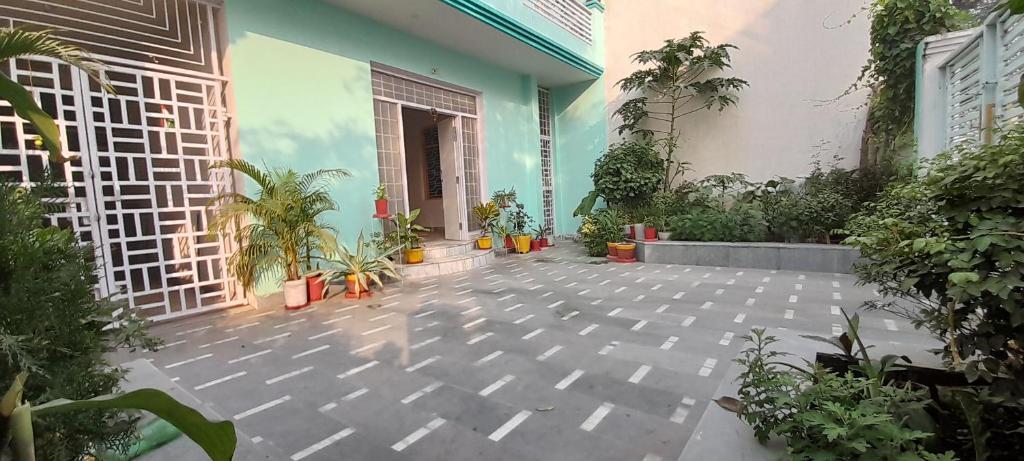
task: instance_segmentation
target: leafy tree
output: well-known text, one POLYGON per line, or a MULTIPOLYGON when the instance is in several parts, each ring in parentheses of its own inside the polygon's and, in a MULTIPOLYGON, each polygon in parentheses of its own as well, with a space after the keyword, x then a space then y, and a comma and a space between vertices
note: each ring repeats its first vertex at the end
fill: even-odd
MULTIPOLYGON (((146 336, 141 321, 122 315, 115 320, 115 312, 123 306, 96 299, 94 289, 97 282, 95 254, 91 246, 82 244, 72 231, 43 226, 46 213, 54 211, 47 203, 62 190, 47 184, 28 189, 9 183, 0 183, 0 387, 12 383, 20 372, 27 371, 34 377, 23 388, 26 399, 37 402, 61 399, 86 399, 117 392, 125 371, 108 363, 103 355, 117 347, 155 347, 157 341, 146 336)), ((40 459, 75 459, 103 448, 123 451, 133 439, 136 418, 117 411, 94 409, 76 413, 45 415, 35 421, 35 433, 40 459)))
POLYGON ((596 161, 592 176, 596 192, 610 204, 634 207, 648 204, 661 185, 664 162, 651 144, 647 142, 628 141, 610 146, 607 152, 596 161))
POLYGON ((737 49, 731 44, 711 45, 699 30, 682 39, 669 39, 660 49, 640 51, 633 56, 633 62, 642 67, 617 83, 622 92, 636 95, 622 104, 615 112, 624 122, 618 128, 619 135, 628 132, 653 142, 665 160, 661 190, 668 191, 676 178, 684 172, 686 163, 675 159, 682 130, 682 117, 701 111, 716 108, 720 111, 737 103, 736 91, 748 86, 747 82, 738 78, 713 76, 719 72, 731 67, 730 49, 737 49))

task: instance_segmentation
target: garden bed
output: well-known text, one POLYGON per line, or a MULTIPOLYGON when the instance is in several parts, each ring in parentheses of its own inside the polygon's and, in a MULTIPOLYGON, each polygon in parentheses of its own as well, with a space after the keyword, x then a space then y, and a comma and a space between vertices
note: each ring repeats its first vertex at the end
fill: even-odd
POLYGON ((636 258, 640 261, 648 263, 726 267, 835 273, 851 273, 853 265, 861 257, 858 249, 840 245, 775 243, 668 241, 659 241, 651 242, 637 241, 636 258))

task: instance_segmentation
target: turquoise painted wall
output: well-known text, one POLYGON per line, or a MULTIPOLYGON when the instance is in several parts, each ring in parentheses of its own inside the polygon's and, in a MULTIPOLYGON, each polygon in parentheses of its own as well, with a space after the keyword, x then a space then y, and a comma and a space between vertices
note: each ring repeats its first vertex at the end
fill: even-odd
POLYGON ((595 160, 604 152, 607 146, 607 122, 605 118, 606 104, 603 78, 594 81, 552 88, 552 96, 555 128, 555 162, 556 234, 575 234, 581 220, 571 215, 583 197, 593 189, 591 177, 595 160))

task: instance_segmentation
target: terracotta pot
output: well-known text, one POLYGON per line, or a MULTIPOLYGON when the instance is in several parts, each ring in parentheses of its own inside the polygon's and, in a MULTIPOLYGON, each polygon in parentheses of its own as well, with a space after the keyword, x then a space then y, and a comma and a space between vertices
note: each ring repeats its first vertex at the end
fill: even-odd
POLYGON ((357 287, 357 276, 350 274, 345 276, 346 286, 346 298, 355 298, 368 297, 372 295, 365 277, 359 282, 359 286, 357 287), (358 295, 357 293, 357 289, 358 287, 358 295))
POLYGON ((631 225, 632 226, 628 226, 628 238, 631 239, 636 239, 635 227, 631 225))
POLYGON ((506 235, 504 241, 506 250, 507 249, 515 249, 516 247, 515 242, 512 236, 510 235, 506 235))
POLYGON ((621 243, 617 245, 617 252, 619 260, 635 260, 635 255, 636 245, 631 243, 621 243))
POLYGON ((540 251, 542 250, 542 246, 540 240, 535 239, 530 241, 530 247, 531 251, 540 251))
POLYGON ((544 237, 540 239, 540 243, 542 247, 546 248, 552 246, 549 241, 547 237, 544 237))
POLYGON ((515 244, 515 248, 517 253, 524 254, 530 251, 531 244, 530 243, 532 238, 528 235, 517 235, 513 237, 515 244))
POLYGON ((489 236, 484 237, 478 237, 477 242, 478 249, 484 250, 492 248, 493 242, 493 238, 489 236))
POLYGON ((658 237, 658 239, 663 241, 667 241, 671 240, 671 232, 665 231, 661 231, 657 233, 658 237))
POLYGON ((647 240, 655 240, 657 237, 657 229, 653 227, 645 227, 644 230, 644 239, 647 240))
POLYGON ((388 199, 376 199, 375 201, 376 217, 385 217, 389 216, 388 205, 388 199))
POLYGON ((413 248, 404 250, 406 264, 418 264, 424 262, 424 250, 421 246, 421 248, 413 248))
POLYGON ((307 289, 307 283, 304 277, 298 280, 285 281, 284 286, 284 296, 286 309, 291 310, 299 309, 308 306, 307 289))
POLYGON ((607 246, 608 255, 613 257, 617 257, 618 253, 617 252, 617 243, 615 242, 609 242, 608 241, 607 246))
POLYGON ((323 299, 326 293, 324 281, 320 273, 306 275, 307 289, 307 298, 310 303, 320 301, 323 299))

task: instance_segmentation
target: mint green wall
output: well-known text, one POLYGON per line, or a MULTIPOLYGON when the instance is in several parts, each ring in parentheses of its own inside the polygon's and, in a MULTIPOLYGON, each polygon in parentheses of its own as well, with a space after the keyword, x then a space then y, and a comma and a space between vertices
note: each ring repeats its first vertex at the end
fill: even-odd
MULTIPOLYGON (((481 0, 485 3, 509 17, 564 46, 575 53, 591 61, 598 63, 603 62, 599 59, 602 55, 595 47, 579 38, 525 5, 524 0, 481 0)), ((594 26, 593 32, 604 31, 601 27, 594 26)), ((592 11, 592 16, 602 16, 598 11, 592 11)), ((600 40, 594 40, 593 44, 601 44, 600 40)))
POLYGON ((606 107, 603 77, 594 81, 552 88, 552 105, 555 127, 555 162, 556 234, 574 234, 579 226, 579 219, 571 217, 573 212, 583 197, 594 188, 590 175, 595 161, 607 148, 607 124, 604 116, 606 107))

